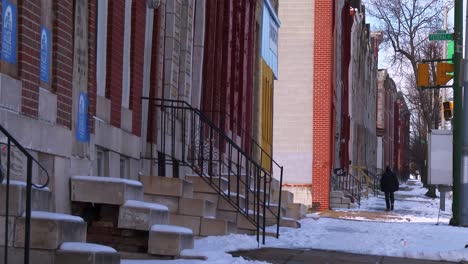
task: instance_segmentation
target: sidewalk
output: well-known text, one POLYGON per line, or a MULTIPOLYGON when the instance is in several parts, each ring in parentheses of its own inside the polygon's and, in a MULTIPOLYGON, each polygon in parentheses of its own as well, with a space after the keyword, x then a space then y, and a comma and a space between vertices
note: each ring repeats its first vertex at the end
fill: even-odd
POLYGON ((438 261, 420 260, 404 258, 376 256, 346 253, 333 251, 319 250, 302 250, 292 249, 270 248, 264 248, 257 250, 230 252, 234 257, 242 257, 249 260, 265 261, 274 264, 342 264, 346 263, 355 264, 437 264, 468 263, 468 262, 452 262, 438 261))

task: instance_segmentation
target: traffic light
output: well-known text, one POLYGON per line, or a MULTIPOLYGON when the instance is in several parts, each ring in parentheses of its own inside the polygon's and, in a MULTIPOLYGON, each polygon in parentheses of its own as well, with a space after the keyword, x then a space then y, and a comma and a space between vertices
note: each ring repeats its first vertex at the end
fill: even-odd
POLYGON ((444 102, 443 103, 443 112, 444 118, 445 120, 449 120, 453 118, 453 102, 451 101, 446 101, 444 102))
POLYGON ((453 78, 453 76, 447 74, 454 72, 454 64, 450 63, 441 62, 437 63, 436 78, 436 85, 446 85, 447 82, 453 78))
POLYGON ((429 64, 425 63, 420 63, 422 64, 418 64, 417 75, 417 86, 420 87, 428 87, 430 86, 429 69, 429 64))

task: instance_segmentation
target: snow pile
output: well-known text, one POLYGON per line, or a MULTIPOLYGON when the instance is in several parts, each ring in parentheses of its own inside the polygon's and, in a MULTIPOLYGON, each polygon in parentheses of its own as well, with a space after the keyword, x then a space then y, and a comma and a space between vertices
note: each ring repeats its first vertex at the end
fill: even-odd
POLYGON ((114 249, 110 247, 96 244, 89 243, 69 242, 65 242, 67 243, 63 243, 60 247, 60 250, 66 251, 81 252, 85 252, 104 253, 114 253, 118 252, 114 249))
POLYGON ((156 224, 158 225, 154 225, 151 227, 151 231, 155 232, 170 233, 176 233, 188 235, 192 235, 193 234, 192 230, 184 227, 169 225, 164 225, 156 224))
POLYGON ((150 203, 141 201, 131 200, 127 200, 124 205, 124 207, 131 207, 145 209, 150 209, 158 211, 164 211, 168 212, 168 210, 169 210, 167 206, 155 203, 150 203))
MULTIPOLYGON (((84 222, 82 218, 76 216, 58 213, 45 212, 41 211, 32 211, 30 216, 34 219, 56 220, 61 221, 84 222)), ((23 213, 23 217, 25 217, 26 213, 23 213)))
POLYGON ((183 250, 181 255, 186 256, 203 256, 207 258, 206 263, 216 263, 223 264, 234 263, 238 264, 249 263, 266 263, 268 262, 248 261, 240 257, 234 257, 225 252, 228 252, 246 249, 255 249, 259 247, 255 236, 251 236, 239 234, 231 234, 226 236, 208 237, 195 241, 195 245, 194 249, 189 249, 183 250))
POLYGON ((76 180, 90 181, 101 182, 120 183, 122 183, 133 186, 137 187, 141 187, 143 186, 141 182, 133 180, 119 178, 113 177, 90 176, 72 176, 71 179, 76 180))

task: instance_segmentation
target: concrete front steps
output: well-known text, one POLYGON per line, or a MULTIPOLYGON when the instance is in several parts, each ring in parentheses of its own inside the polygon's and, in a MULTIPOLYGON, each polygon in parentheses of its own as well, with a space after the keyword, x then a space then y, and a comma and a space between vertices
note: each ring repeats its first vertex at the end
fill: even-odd
POLYGON ((169 256, 178 256, 181 250, 193 247, 194 236, 191 229, 189 234, 183 227, 170 225, 170 208, 164 204, 151 201, 144 193, 162 193, 161 198, 174 193, 181 196, 191 194, 190 184, 179 183, 178 188, 172 188, 172 180, 163 179, 153 180, 142 176, 142 180, 148 184, 146 188, 141 182, 117 178, 101 177, 73 176, 71 180, 73 208, 75 213, 84 216, 90 226, 88 232, 88 242, 99 243, 113 247, 120 251, 140 253, 145 253, 169 256), (163 250, 162 245, 150 242, 161 236, 171 240, 170 244, 181 244, 172 250, 163 250), (163 226, 172 227, 172 236, 161 235, 157 232, 153 232, 153 226, 163 226), (189 244, 187 240, 193 241, 189 244), (178 230, 181 234, 177 235, 178 230))
MULTIPOLYGON (((69 252, 66 251, 60 252, 60 248, 67 243, 82 243, 86 241, 86 233, 87 227, 82 218, 70 215, 50 212, 51 196, 51 191, 47 188, 40 189, 33 187, 31 193, 32 197, 31 204, 32 210, 31 214, 30 253, 30 264, 43 263, 100 264, 109 264, 120 263, 120 256, 115 254, 112 262, 106 258, 96 259, 82 259, 70 258, 69 252), (72 262, 61 262, 63 258, 68 259, 76 259, 72 262)), ((8 263, 15 264, 24 263, 24 245, 25 223, 26 195, 26 183, 18 181, 10 181, 9 205, 8 216, 6 214, 6 206, 4 202, 6 199, 6 180, 0 186, 0 220, 0 246, 4 247, 5 227, 5 222, 8 221, 8 240, 7 244, 8 258, 8 263)), ((91 254, 90 249, 81 247, 81 254, 91 254)), ((0 260, 4 261, 4 249, 0 250, 0 260)), ((94 245, 95 248, 101 245, 94 245)))
POLYGON ((177 178, 169 178, 157 176, 140 176, 143 184, 144 196, 145 201, 156 201, 169 207, 169 224, 184 227, 192 230, 194 236, 224 235, 229 234, 232 229, 232 225, 228 222, 222 219, 216 219, 216 211, 218 203, 218 194, 203 182, 198 181, 194 178, 194 183, 190 181, 177 178), (213 224, 213 228, 207 228, 208 223, 213 224), (199 192, 200 190, 206 192, 199 192))
POLYGON ((342 191, 332 191, 330 194, 330 208, 333 209, 346 209, 355 208, 356 206, 351 196, 342 191))

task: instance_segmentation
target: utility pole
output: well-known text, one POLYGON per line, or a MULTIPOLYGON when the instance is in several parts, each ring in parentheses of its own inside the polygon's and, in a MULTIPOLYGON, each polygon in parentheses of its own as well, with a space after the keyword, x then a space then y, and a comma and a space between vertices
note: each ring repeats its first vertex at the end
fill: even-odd
POLYGON ((463 42, 463 36, 462 32, 463 26, 463 0, 455 0, 455 8, 454 39, 455 43, 454 60, 455 67, 453 87, 454 106, 453 149, 453 193, 452 218, 449 224, 457 226, 460 225, 460 218, 461 214, 460 206, 460 202, 461 194, 460 196, 461 170, 461 160, 463 136, 463 119, 462 96, 462 89, 461 84, 462 74, 461 70, 463 42))
MULTIPOLYGON (((463 226, 468 226, 468 132, 468 92, 465 91, 463 97, 464 95, 463 120, 463 138, 462 161, 462 173, 460 179, 460 191, 461 191, 459 200, 460 206, 460 215, 459 224, 463 226)), ((465 90, 468 86, 468 62, 467 58, 468 52, 468 37, 466 37, 465 42, 464 76, 463 78, 464 82, 463 84, 465 90)), ((468 35, 468 20, 466 20, 465 31, 468 35)), ((466 15, 468 19, 468 11, 466 15)), ((468 10, 468 4, 467 6, 467 12, 468 10)))

